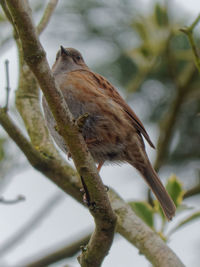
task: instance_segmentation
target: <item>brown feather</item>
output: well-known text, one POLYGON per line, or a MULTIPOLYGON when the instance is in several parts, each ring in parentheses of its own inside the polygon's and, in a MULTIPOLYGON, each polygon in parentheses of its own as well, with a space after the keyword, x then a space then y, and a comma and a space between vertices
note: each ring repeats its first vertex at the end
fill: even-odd
POLYGON ((138 117, 134 112, 128 105, 117 91, 114 86, 107 81, 104 77, 89 70, 85 69, 80 69, 82 70, 76 70, 72 72, 76 72, 83 73, 84 79, 87 75, 91 81, 92 78, 94 81, 101 90, 102 91, 113 100, 122 107, 125 112, 131 120, 136 129, 141 133, 152 148, 156 148, 155 147, 151 140, 142 123, 138 117))
MULTIPOLYGON (((169 220, 175 215, 175 205, 165 189, 150 162, 146 153, 144 144, 143 137, 147 140, 151 147, 154 147, 142 123, 133 111, 123 99, 114 87, 102 76, 93 72, 88 68, 79 52, 72 48, 63 49, 63 46, 57 56, 56 61, 52 69, 57 82, 63 93, 64 98, 71 112, 75 119, 79 118, 87 113, 88 117, 81 128, 81 131, 89 150, 95 161, 99 165, 99 169, 105 162, 118 163, 127 162, 136 168, 141 174, 159 201, 166 216, 169 220)), ((44 111, 48 127, 58 146, 67 154, 68 150, 63 139, 55 129, 56 123, 52 115, 44 98, 43 103, 44 111)))

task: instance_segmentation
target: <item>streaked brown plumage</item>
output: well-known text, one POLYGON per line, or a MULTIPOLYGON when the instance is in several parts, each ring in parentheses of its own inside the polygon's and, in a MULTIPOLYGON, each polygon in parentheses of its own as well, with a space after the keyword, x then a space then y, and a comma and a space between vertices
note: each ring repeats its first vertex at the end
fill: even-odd
MULTIPOLYGON (((175 206, 165 189, 153 168, 147 156, 142 136, 146 139, 150 146, 155 148, 149 137, 142 123, 130 107, 126 103, 113 86, 102 76, 91 71, 85 63, 80 53, 76 50, 72 48, 65 48, 61 47, 57 54, 55 62, 52 68, 55 78, 61 90, 71 112, 76 119, 88 112, 89 114, 83 126, 82 131, 83 136, 94 159, 101 167, 104 162, 127 162, 137 169, 152 190, 159 201, 166 216, 169 220, 175 215, 175 206)), ((48 128, 58 146, 67 154, 68 151, 63 139, 55 129, 56 123, 49 109, 46 101, 43 96, 43 106, 48 128)))

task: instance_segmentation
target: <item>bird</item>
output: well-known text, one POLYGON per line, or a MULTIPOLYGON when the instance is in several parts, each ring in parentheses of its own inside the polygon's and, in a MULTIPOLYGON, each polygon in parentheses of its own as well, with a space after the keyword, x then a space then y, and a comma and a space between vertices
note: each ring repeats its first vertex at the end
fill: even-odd
MULTIPOLYGON (((144 138, 153 149, 155 147, 148 134, 140 120, 131 108, 120 95, 115 87, 104 77, 94 72, 88 67, 79 51, 73 48, 64 48, 62 45, 56 55, 56 60, 52 67, 52 72, 55 78, 56 82, 60 88, 67 105, 75 120, 78 120, 81 116, 85 116, 84 122, 81 128, 81 132, 88 148, 94 160, 98 165, 99 172, 104 163, 128 163, 137 169, 158 200, 167 219, 171 220, 175 214, 176 207, 173 201, 167 192, 156 172, 152 166, 145 150, 144 138)), ((64 153, 71 155, 67 147, 64 140, 56 128, 56 122, 45 98, 43 95, 42 102, 46 124, 55 142, 64 153)))

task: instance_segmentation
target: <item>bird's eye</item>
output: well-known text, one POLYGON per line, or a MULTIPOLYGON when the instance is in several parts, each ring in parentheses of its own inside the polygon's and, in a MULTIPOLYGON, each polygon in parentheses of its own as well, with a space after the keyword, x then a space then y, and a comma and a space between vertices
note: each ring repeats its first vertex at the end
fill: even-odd
POLYGON ((78 55, 77 57, 76 55, 76 59, 79 60, 82 58, 78 55))

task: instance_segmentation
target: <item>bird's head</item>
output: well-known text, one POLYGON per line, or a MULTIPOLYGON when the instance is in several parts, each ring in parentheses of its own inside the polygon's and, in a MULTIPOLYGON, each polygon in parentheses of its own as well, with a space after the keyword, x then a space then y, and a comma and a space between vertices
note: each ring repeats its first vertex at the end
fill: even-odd
POLYGON ((84 60, 80 52, 77 50, 73 48, 64 48, 62 45, 60 49, 57 53, 56 56, 56 60, 52 68, 53 73, 55 74, 59 74, 63 72, 69 72, 75 70, 88 68, 84 61, 84 60))

